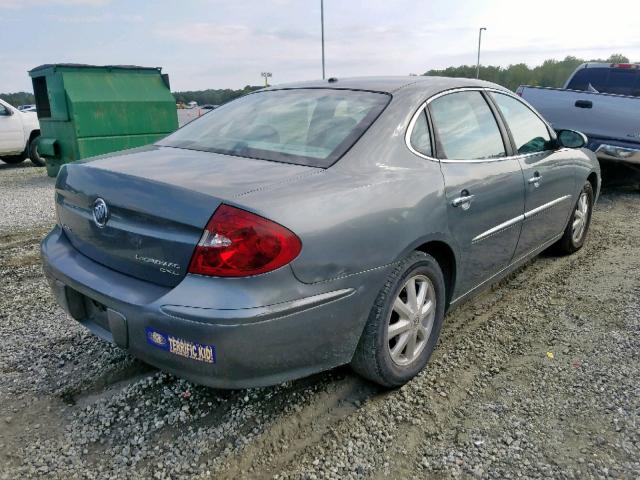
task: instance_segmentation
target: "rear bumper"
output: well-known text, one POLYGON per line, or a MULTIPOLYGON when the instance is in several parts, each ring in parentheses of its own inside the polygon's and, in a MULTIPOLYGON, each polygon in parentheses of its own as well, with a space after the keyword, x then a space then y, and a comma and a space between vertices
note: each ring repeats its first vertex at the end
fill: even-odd
POLYGON ((636 143, 602 139, 592 139, 589 143, 588 148, 594 151, 598 159, 612 161, 621 162, 640 166, 640 144, 636 143))
MULTIPOLYGON (((74 249, 60 229, 56 228, 42 242, 42 254, 44 269, 58 301, 73 317, 97 335, 128 349, 134 356, 163 370, 198 383, 220 388, 239 388, 270 385, 305 376, 350 362, 374 299, 386 275, 386 267, 336 281, 310 285, 299 283, 287 268, 242 282, 237 279, 221 284, 222 280, 188 275, 180 285, 172 289, 156 286, 116 272, 94 262, 74 249), (213 363, 171 353, 166 345, 153 344, 149 336, 150 331, 162 333, 166 338, 172 337, 191 348, 213 346, 215 359, 213 363), (256 304, 267 280, 277 285, 283 301, 264 305, 256 304), (244 299, 245 307, 227 308, 229 295, 220 285, 232 284, 237 294, 236 300, 244 299), (205 291, 209 297, 199 305, 186 305, 178 299, 200 299, 205 291), (218 297, 223 308, 210 308, 211 297, 218 297)), ((272 290, 266 294, 274 299, 272 290)))
POLYGON ((611 160, 640 165, 640 149, 634 149, 615 146, 611 145, 603 144, 595 152, 599 159, 611 160))

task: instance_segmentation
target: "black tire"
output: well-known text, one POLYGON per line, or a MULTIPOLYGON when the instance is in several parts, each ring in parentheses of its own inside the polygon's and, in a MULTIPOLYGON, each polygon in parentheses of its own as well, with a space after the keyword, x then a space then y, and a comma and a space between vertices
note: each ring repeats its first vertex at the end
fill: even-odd
POLYGON ((17 155, 15 156, 5 156, 0 158, 2 161, 8 164, 18 164, 24 161, 26 156, 22 155, 17 155))
POLYGON ((445 311, 445 286, 443 274, 437 261, 431 256, 422 252, 413 252, 396 266, 378 295, 372 309, 351 363, 351 367, 362 376, 385 387, 398 387, 409 381, 425 367, 436 345, 443 322, 445 311), (416 275, 427 278, 431 283, 435 300, 435 313, 430 333, 422 350, 410 364, 398 365, 391 357, 388 329, 395 300, 403 291, 406 282, 416 275))
POLYGON ((583 187, 574 206, 570 217, 562 237, 555 245, 557 253, 568 255, 578 251, 584 244, 587 237, 592 215, 594 196, 593 187, 588 180, 583 187), (577 215, 579 202, 583 195, 586 195, 587 199, 588 211, 586 215, 586 222, 579 238, 575 238, 574 234, 573 225, 577 215))
POLYGON ((38 142, 41 136, 36 136, 30 141, 28 149, 29 149, 29 157, 32 163, 37 166, 41 167, 45 166, 45 160, 39 155, 38 150, 38 142))

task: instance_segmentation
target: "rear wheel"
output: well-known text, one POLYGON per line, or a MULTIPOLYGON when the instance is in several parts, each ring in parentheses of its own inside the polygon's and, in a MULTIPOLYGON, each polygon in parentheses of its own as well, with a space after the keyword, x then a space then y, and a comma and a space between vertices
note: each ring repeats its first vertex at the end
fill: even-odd
POLYGON ((33 164, 40 167, 45 166, 45 162, 43 158, 39 155, 38 148, 38 142, 41 137, 37 136, 30 141, 29 146, 29 158, 33 164))
POLYGON ((434 258, 422 252, 414 252, 398 265, 392 273, 377 297, 358 345, 351 365, 354 370, 363 376, 386 387, 397 387, 407 382, 423 369, 431 355, 438 339, 444 316, 445 296, 444 278, 441 269, 434 258))
POLYGON ((586 239, 591 219, 594 195, 591 183, 587 181, 579 195, 570 218, 565 229, 563 236, 556 245, 558 250, 562 253, 567 254, 571 254, 582 248, 586 239))

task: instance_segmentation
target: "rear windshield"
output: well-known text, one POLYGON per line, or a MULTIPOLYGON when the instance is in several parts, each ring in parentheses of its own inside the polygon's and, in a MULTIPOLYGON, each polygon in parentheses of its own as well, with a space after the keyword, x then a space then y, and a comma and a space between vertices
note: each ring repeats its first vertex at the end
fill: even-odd
POLYGON ((612 68, 596 67, 594 68, 584 68, 578 71, 571 80, 568 85, 568 89, 574 90, 591 91, 601 93, 605 93, 630 96, 640 96, 640 70, 636 68, 612 68))
POLYGON ((322 89, 292 89, 260 92, 242 97, 218 108, 182 128, 160 141, 158 145, 220 153, 237 156, 326 168, 330 166, 346 152, 373 122, 389 102, 390 96, 386 94, 361 91, 322 89))

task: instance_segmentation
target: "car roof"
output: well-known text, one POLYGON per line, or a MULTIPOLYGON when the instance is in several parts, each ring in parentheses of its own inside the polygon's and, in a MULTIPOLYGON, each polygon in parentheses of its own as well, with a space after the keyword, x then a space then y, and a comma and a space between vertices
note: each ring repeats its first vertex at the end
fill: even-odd
POLYGON ((373 77, 331 78, 327 80, 317 80, 291 83, 272 86, 265 90, 271 90, 305 88, 320 88, 364 90, 387 93, 391 94, 401 89, 426 91, 431 90, 435 93, 453 88, 474 87, 487 87, 505 89, 493 83, 474 79, 431 76, 377 76, 373 77))

